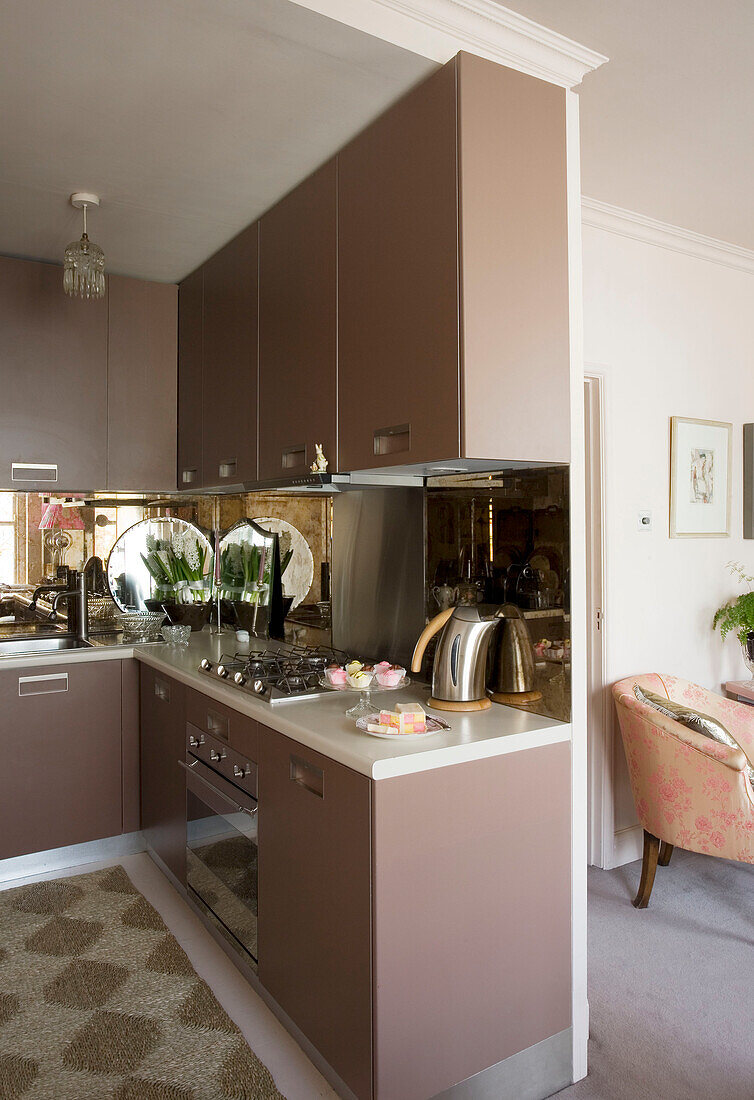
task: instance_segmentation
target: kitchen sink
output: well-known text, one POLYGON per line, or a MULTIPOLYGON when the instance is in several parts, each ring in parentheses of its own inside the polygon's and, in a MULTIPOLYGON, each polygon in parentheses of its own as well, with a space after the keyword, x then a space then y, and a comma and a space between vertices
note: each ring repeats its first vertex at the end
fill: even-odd
POLYGON ((41 653, 66 651, 89 648, 93 647, 90 642, 82 641, 74 637, 64 635, 39 637, 19 637, 11 639, 0 639, 0 656, 17 656, 41 653))

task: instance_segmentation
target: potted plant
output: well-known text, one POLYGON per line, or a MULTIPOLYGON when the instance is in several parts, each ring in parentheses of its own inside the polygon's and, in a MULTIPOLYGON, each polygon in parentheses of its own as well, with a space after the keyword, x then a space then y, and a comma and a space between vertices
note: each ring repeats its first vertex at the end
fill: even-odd
MULTIPOLYGON (((719 627, 722 639, 734 630, 741 645, 743 659, 754 680, 754 591, 751 587, 747 591, 730 600, 716 611, 713 621, 713 627, 719 627)), ((754 577, 746 574, 740 564, 729 561, 726 568, 743 584, 754 586, 754 577)))

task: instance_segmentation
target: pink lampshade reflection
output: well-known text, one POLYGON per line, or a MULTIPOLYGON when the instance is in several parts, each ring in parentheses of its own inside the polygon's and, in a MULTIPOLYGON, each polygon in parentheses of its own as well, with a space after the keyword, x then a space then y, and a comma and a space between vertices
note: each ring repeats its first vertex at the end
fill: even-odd
POLYGON ((39 530, 61 529, 66 530, 83 530, 85 525, 77 508, 64 508, 60 503, 54 504, 50 503, 45 506, 38 526, 39 530))

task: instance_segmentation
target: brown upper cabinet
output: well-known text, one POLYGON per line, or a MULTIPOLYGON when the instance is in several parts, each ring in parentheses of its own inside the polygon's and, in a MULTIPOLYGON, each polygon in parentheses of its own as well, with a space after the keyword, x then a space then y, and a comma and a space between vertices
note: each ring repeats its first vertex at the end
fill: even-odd
POLYGON ((176 392, 176 286, 108 276, 105 300, 87 301, 65 295, 60 266, 0 257, 0 307, 3 317, 3 428, 0 434, 0 488, 44 491, 175 489, 176 392))
POLYGON ((203 484, 202 475, 202 359, 203 337, 203 267, 199 269, 180 282, 178 298, 178 351, 179 359, 178 382, 178 489, 197 489, 203 484))
POLYGON ((569 310, 566 169, 566 94, 564 89, 463 52, 392 107, 352 141, 338 156, 338 420, 340 469, 347 471, 466 458, 556 462, 569 460, 569 310))
POLYGON ((107 488, 114 490, 173 490, 176 484, 177 356, 177 286, 114 276, 109 276, 108 307, 109 312, 107 377, 108 391, 108 459, 107 488))
POLYGON ((47 491, 105 488, 107 461, 107 369, 108 301, 86 301, 68 296, 63 291, 61 266, 0 257, 0 309, 2 316, 3 425, 0 434, 0 487, 5 489, 47 491))
POLYGON ((337 325, 337 174, 335 159, 316 171, 260 220, 259 349, 259 479, 268 479, 306 474, 315 456, 315 443, 321 444, 331 472, 338 470, 336 446, 337 325))
POLYGON ((203 485, 217 487, 257 478, 258 291, 258 222, 236 237, 203 265, 202 442, 203 485))

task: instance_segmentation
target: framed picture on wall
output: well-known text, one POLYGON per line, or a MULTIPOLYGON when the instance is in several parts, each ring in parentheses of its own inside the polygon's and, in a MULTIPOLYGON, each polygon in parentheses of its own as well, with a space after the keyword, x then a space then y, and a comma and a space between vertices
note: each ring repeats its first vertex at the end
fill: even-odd
POLYGON ((732 423, 677 417, 671 417, 670 526, 670 537, 726 537, 730 535, 732 423))

